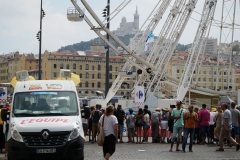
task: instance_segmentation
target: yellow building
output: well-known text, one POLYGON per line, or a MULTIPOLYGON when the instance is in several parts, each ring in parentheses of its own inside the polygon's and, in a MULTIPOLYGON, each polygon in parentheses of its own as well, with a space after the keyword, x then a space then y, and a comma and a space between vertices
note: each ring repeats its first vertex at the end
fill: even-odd
POLYGON ((5 58, 0 64, 0 83, 7 83, 8 81, 8 62, 5 58))
MULTIPOLYGON (((78 92, 80 96, 84 96, 97 95, 94 93, 98 90, 104 92, 105 90, 105 77, 106 65, 105 56, 89 54, 85 55, 84 53, 78 54, 80 53, 53 53, 45 51, 42 58, 42 79, 48 78, 49 79, 56 79, 59 75, 61 69, 70 69, 74 73, 80 75, 81 82, 77 88, 78 92)), ((109 77, 109 86, 111 86, 125 62, 125 58, 118 56, 110 56, 109 69, 110 72, 109 77)), ((134 81, 127 78, 125 82, 116 94, 119 95, 127 96, 131 93, 134 81)), ((134 66, 134 71, 136 70, 134 66)))

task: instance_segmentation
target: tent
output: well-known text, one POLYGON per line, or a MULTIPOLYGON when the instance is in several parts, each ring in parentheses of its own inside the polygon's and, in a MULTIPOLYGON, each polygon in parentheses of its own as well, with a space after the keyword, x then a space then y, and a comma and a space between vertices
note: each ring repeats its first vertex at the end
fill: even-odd
POLYGON ((225 103, 229 106, 227 107, 230 107, 231 102, 234 102, 232 99, 227 96, 224 96, 224 98, 223 96, 219 102, 219 104, 220 106, 225 103))

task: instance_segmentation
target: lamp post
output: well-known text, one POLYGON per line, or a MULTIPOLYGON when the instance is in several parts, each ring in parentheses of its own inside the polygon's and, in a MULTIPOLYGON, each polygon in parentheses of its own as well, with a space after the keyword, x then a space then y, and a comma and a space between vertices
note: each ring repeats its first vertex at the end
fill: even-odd
MULTIPOLYGON (((109 47, 105 48, 107 49, 106 56, 106 69, 105 84, 105 98, 109 90, 109 47)), ((110 12, 110 0, 107 0, 107 5, 103 11, 104 11, 103 14, 104 14, 103 17, 107 17, 107 26, 108 30, 110 28, 110 24, 109 20, 110 20, 109 16, 110 12)), ((107 39, 109 42, 109 36, 107 33, 107 39)))
POLYGON ((41 0, 40 15, 40 30, 37 34, 37 36, 36 36, 39 42, 39 63, 38 61, 39 65, 38 78, 40 81, 41 79, 41 50, 42 36, 42 22, 43 16, 44 18, 46 14, 45 13, 43 9, 42 8, 42 0, 41 0))

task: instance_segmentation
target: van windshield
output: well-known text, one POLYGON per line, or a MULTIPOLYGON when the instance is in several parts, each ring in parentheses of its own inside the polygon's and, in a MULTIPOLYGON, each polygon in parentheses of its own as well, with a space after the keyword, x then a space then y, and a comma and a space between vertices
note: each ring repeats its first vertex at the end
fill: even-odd
POLYGON ((44 92, 26 92, 16 93, 14 97, 13 108, 12 107, 14 116, 18 117, 33 116, 47 116, 45 115, 53 116, 55 115, 58 116, 78 115, 78 110, 77 99, 75 93, 70 91, 60 91, 48 92, 42 91, 44 92))

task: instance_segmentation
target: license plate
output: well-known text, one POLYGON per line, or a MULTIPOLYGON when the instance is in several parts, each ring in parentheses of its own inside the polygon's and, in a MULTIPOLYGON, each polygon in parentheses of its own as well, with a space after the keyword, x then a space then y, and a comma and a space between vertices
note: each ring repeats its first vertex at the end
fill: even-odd
POLYGON ((37 148, 36 153, 56 153, 56 149, 55 148, 53 149, 38 149, 37 148))

